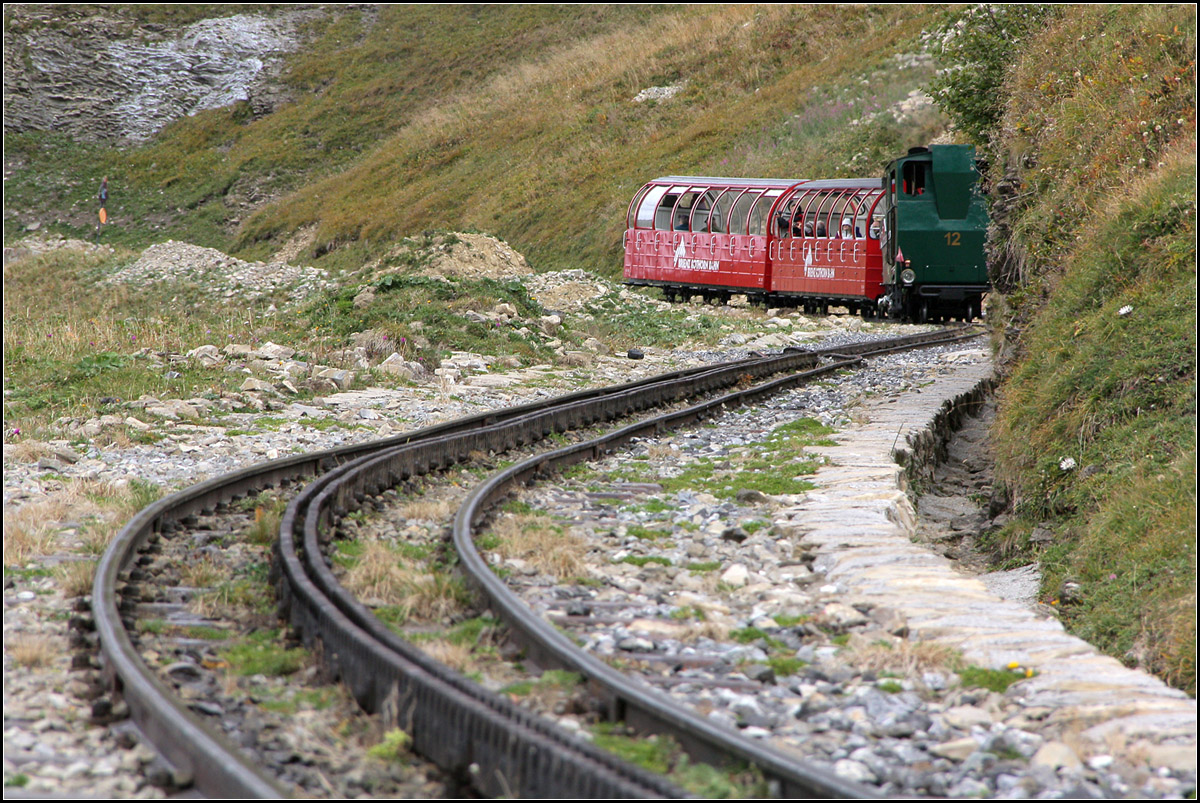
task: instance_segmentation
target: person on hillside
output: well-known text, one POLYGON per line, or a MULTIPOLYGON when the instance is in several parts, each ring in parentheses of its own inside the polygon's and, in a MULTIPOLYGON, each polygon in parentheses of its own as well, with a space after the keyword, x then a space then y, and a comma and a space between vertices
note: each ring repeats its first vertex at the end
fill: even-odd
POLYGON ((107 175, 102 180, 99 191, 97 196, 100 203, 99 217, 97 225, 96 234, 98 240, 101 231, 101 227, 106 223, 107 217, 106 207, 109 195, 107 181, 107 175))

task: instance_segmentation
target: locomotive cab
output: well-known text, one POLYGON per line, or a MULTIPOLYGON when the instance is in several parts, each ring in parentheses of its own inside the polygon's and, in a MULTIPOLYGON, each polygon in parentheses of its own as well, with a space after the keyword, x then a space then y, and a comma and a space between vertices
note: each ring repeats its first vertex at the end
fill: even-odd
POLYGON ((984 246, 987 222, 986 206, 979 189, 973 146, 935 145, 925 148, 912 148, 907 155, 888 164, 884 180, 884 200, 883 283, 889 290, 881 305, 892 316, 923 322, 953 317, 968 321, 979 313, 983 295, 989 288, 984 246))

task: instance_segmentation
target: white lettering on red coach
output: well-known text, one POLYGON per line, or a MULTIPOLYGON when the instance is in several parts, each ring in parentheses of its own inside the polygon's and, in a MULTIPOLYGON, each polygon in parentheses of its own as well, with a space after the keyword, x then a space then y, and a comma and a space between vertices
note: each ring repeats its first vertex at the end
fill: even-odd
POLYGON ((685 244, 681 241, 674 252, 673 267, 677 269, 696 271, 708 271, 715 272, 720 270, 720 260, 708 260, 685 258, 685 244))

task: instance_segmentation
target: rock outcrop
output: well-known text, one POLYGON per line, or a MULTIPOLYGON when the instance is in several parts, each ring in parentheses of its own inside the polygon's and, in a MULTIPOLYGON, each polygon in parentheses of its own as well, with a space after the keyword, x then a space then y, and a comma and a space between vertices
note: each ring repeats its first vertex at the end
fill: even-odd
POLYGON ((163 25, 137 23, 117 10, 110 14, 85 13, 68 6, 6 6, 4 41, 4 132, 59 131, 79 140, 142 142, 175 119, 247 100, 256 116, 270 112, 287 97, 277 79, 284 54, 299 48, 298 23, 321 11, 310 9, 270 15, 240 15, 199 21, 175 30, 163 25))

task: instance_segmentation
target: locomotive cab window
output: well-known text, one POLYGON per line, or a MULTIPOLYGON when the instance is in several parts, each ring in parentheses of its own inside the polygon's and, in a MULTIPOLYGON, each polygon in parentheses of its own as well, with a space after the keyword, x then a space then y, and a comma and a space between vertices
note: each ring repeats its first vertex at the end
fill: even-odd
POLYGON ((927 162, 913 161, 903 164, 903 192, 912 196, 925 195, 927 180, 927 162))

